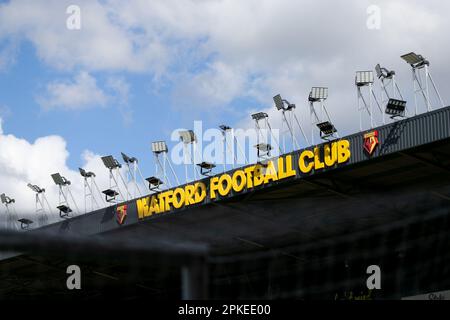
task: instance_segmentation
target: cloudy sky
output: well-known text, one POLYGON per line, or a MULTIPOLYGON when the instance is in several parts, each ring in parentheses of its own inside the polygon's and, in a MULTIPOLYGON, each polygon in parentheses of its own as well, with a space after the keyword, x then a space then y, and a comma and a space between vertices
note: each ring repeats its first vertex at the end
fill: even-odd
MULTIPOLYGON (((413 102, 410 68, 398 57, 414 50, 431 60, 432 73, 446 102, 450 100, 450 94, 446 87, 450 76, 450 44, 448 39, 450 2, 439 0, 422 1, 412 0, 332 0, 246 0, 171 1, 143 0, 120 1, 116 0, 12 0, 0 2, 0 193, 5 192, 16 199, 19 210, 34 208, 33 195, 26 187, 28 181, 47 187, 51 204, 57 201, 49 174, 59 171, 75 182, 80 181, 76 169, 81 166, 98 171, 100 187, 106 187, 107 177, 98 160, 99 155, 113 154, 117 156, 123 151, 140 158, 145 177, 152 175, 154 167, 150 151, 150 141, 168 139, 175 128, 192 128, 194 120, 203 120, 203 128, 214 127, 222 123, 238 126, 250 126, 249 115, 252 111, 269 111, 277 124, 272 98, 277 92, 296 104, 298 115, 307 129, 308 110, 307 97, 311 86, 329 86, 328 109, 342 135, 359 129, 353 73, 357 70, 371 70, 378 62, 396 71, 404 96, 413 102), (66 11, 71 4, 80 7, 81 29, 67 29, 67 21, 73 16, 66 11)), ((76 198, 82 198, 82 183, 74 183, 76 198)))

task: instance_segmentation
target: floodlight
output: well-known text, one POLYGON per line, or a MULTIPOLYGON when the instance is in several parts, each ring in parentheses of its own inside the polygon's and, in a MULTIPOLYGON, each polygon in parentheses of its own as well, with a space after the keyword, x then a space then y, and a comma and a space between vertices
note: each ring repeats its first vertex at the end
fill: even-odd
POLYGON ((56 185, 60 186, 64 186, 69 185, 72 183, 64 177, 59 174, 60 173, 54 173, 56 174, 52 174, 51 176, 54 181, 56 185))
POLYGON ((105 196, 110 197, 114 197, 120 194, 116 191, 111 189, 108 189, 101 192, 105 194, 105 196))
POLYGON ((165 142, 166 141, 154 141, 156 142, 152 142, 152 152, 154 152, 156 154, 167 152, 168 152, 168 148, 165 142))
POLYGON ((101 158, 105 166, 106 167, 111 170, 119 168, 121 168, 121 164, 112 156, 105 156, 101 158))
POLYGON ((187 130, 185 131, 179 131, 180 140, 185 144, 194 143, 192 142, 197 142, 197 138, 193 130, 187 130))
POLYGON ((292 104, 282 98, 279 94, 273 97, 273 98, 275 105, 278 110, 282 110, 289 111, 296 108, 295 104, 292 104), (287 105, 287 107, 285 107, 285 102, 287 105))
POLYGON ((281 95, 277 94, 279 95, 274 96, 273 99, 275 103, 275 105, 278 110, 284 110, 284 103, 282 99, 281 95))
POLYGON ((21 224, 21 229, 24 230, 28 229, 30 225, 34 223, 33 221, 25 218, 23 218, 18 220, 21 224))
POLYGON ((109 203, 113 202, 119 194, 118 192, 112 189, 108 189, 101 192, 105 195, 105 201, 109 203))
POLYGON ((220 125, 219 128, 223 131, 227 131, 233 129, 229 126, 225 125, 220 125))
POLYGON ((374 83, 374 78, 373 71, 357 71, 356 73, 355 84, 358 86, 363 86, 368 85, 374 83))
POLYGON ((149 184, 149 190, 154 191, 152 190, 158 189, 161 184, 163 184, 163 181, 156 177, 153 176, 145 179, 149 184))
POLYGON ((57 208, 60 212, 60 217, 63 218, 68 216, 71 211, 72 213, 72 209, 67 205, 62 204, 62 205, 57 206, 57 208))
POLYGON ((256 113, 251 115, 252 119, 258 121, 263 119, 268 118, 268 114, 263 112, 258 112, 260 113, 256 113))
POLYGON ((333 124, 331 122, 327 121, 317 124, 317 126, 321 132, 322 136, 322 137, 326 137, 332 135, 337 131, 333 124))
POLYGON ((269 144, 264 143, 260 143, 254 146, 257 149, 257 153, 258 157, 261 157, 261 153, 264 155, 270 156, 270 151, 274 148, 269 144))
POLYGON ((309 101, 313 102, 321 100, 326 100, 328 97, 328 88, 326 87, 313 87, 309 95, 309 101))
POLYGON ((422 67, 422 66, 431 64, 421 55, 419 55, 413 52, 411 52, 400 57, 414 68, 422 67))
POLYGON ((259 150, 264 151, 266 152, 269 151, 273 149, 271 145, 269 144, 263 143, 261 143, 254 146, 259 150))
POLYGON ((8 204, 15 203, 15 199, 11 199, 11 198, 7 196, 4 193, 0 195, 1 201, 4 204, 8 204))
POLYGON ((37 193, 44 193, 45 191, 45 189, 39 187, 39 186, 31 184, 32 183, 28 183, 28 185, 27 186, 32 190, 37 193))
POLYGON ((202 163, 198 164, 197 165, 201 168, 200 173, 203 175, 208 176, 216 166, 215 164, 203 161, 202 163))
POLYGON ((122 151, 121 153, 122 157, 125 163, 129 164, 130 163, 134 163, 138 162, 137 158, 133 157, 130 157, 125 154, 122 151))
POLYGON ((391 71, 387 69, 380 66, 380 64, 378 64, 375 66, 375 70, 379 79, 390 79, 395 75, 395 71, 391 71))
POLYGON ((390 98, 392 99, 389 99, 385 112, 393 117, 395 117, 400 116, 400 117, 404 116, 406 105, 407 102, 402 100, 394 99, 390 98))
POLYGON ((86 178, 95 177, 97 176, 92 172, 88 172, 85 170, 81 168, 79 168, 79 171, 81 175, 82 176, 86 178))

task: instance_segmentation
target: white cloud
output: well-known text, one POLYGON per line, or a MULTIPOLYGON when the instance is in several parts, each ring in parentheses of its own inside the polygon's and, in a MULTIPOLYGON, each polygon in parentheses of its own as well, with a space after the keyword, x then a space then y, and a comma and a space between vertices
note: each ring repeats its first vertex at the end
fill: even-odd
POLYGON ((80 0, 76 2, 81 9, 81 30, 70 30, 66 28, 66 20, 69 16, 66 12, 66 8, 74 1, 48 0, 38 0, 34 1, 20 0, 15 0, 0 5, 0 37, 20 37, 26 39, 35 45, 39 57, 49 65, 62 69, 70 69, 78 65, 90 70, 105 70, 158 71, 164 64, 167 48, 160 44, 159 39, 148 34, 142 34, 129 29, 122 21, 116 19, 114 12, 111 12, 108 2, 103 2, 87 0, 80 0))
MULTIPOLYGON (((355 110, 353 78, 355 70, 372 68, 378 62, 396 70, 406 95, 411 100, 410 72, 399 56, 410 51, 418 51, 430 59, 436 82, 443 84, 448 82, 450 67, 446 60, 450 53, 450 47, 445 30, 450 30, 450 22, 444 14, 450 11, 450 3, 438 0, 424 2, 419 0, 327 1, 254 0, 242 1, 223 0, 211 1, 156 1, 137 0, 127 1, 111 0, 99 1, 81 0, 76 3, 81 7, 82 29, 76 32, 65 29, 66 7, 72 2, 56 0, 14 1, 0 5, 0 38, 17 38, 29 40, 36 48, 39 57, 50 66, 67 70, 106 71, 122 71, 150 73, 154 79, 164 78, 174 84, 173 96, 176 103, 191 101, 190 106, 203 108, 207 105, 224 106, 240 97, 252 97, 261 103, 269 104, 273 95, 279 92, 299 104, 306 103, 305 97, 312 85, 326 85, 330 87, 330 108, 341 118, 355 110), (381 30, 369 30, 366 25, 367 9, 371 5, 378 5, 381 10, 381 30)), ((450 100, 449 90, 441 90, 446 100, 450 100)))
MULTIPOLYGON (((397 70, 406 92, 410 87, 408 66, 398 57, 402 54, 415 50, 429 57, 436 66, 435 77, 441 84, 447 82, 450 68, 445 60, 450 53, 450 48, 444 30, 450 29, 450 23, 442 13, 450 11, 450 3, 435 0, 427 2, 402 0, 394 2, 385 0, 367 1, 276 1, 263 0, 237 1, 186 1, 182 2, 137 0, 132 2, 108 1, 107 5, 113 10, 118 21, 130 29, 141 30, 145 35, 156 34, 161 43, 172 48, 167 52, 178 53, 187 47, 193 51, 181 73, 173 76, 175 102, 192 101, 191 106, 224 106, 236 98, 251 96, 264 103, 270 103, 273 94, 282 91, 299 105, 313 85, 329 85, 333 95, 343 99, 334 101, 336 110, 348 113, 354 105, 353 77, 356 70, 372 68, 379 62, 397 70), (366 25, 368 5, 381 6, 381 30, 369 30, 366 25), (209 62, 202 68, 194 68, 203 59, 209 62)), ((172 65, 176 57, 187 58, 181 54, 170 56, 172 65)), ((450 93, 445 94, 450 100, 450 93)))
POLYGON ((0 48, 0 70, 4 70, 9 68, 9 67, 15 63, 16 55, 18 50, 16 41, 12 40, 13 41, 6 41, 6 44, 2 47, 4 48, 0 48))
POLYGON ((245 94, 242 90, 246 80, 239 70, 232 69, 232 67, 221 62, 216 62, 207 66, 206 70, 193 76, 189 75, 185 75, 180 77, 175 85, 174 92, 174 104, 180 106, 187 105, 205 109, 225 105, 229 103, 235 98, 245 94))
POLYGON ((130 95, 130 86, 128 82, 124 78, 120 77, 110 77, 107 81, 106 85, 112 92, 110 96, 110 100, 113 100, 117 106, 122 116, 125 125, 131 125, 133 118, 133 111, 129 103, 130 95))
POLYGON ((86 72, 80 72, 75 77, 73 81, 56 81, 49 83, 46 87, 46 94, 37 98, 38 102, 46 109, 65 109, 69 110, 89 108, 95 106, 105 106, 107 100, 107 96, 97 85, 96 79, 86 72))
MULTIPOLYGON (((46 189, 46 194, 53 211, 53 220, 58 220, 56 207, 58 203, 58 190, 51 178, 51 174, 58 172, 71 181, 71 189, 81 213, 84 213, 84 194, 82 177, 77 170, 72 170, 67 164, 69 154, 65 140, 59 136, 47 136, 39 138, 31 142, 3 132, 0 119, 0 193, 4 193, 15 200, 15 209, 20 216, 29 216, 32 220, 37 221, 35 215, 35 195, 27 186, 28 182, 46 189)), ((97 175, 96 179, 100 189, 103 190, 109 187, 108 173, 101 161, 100 156, 90 151, 85 151, 82 156, 83 167, 90 171, 94 171, 97 175)), ((0 205, 0 229, 4 226, 3 222, 5 218, 3 205, 0 205)), ((103 197, 97 195, 97 199, 100 204, 103 197)), ((71 203, 72 208, 76 207, 71 203)))

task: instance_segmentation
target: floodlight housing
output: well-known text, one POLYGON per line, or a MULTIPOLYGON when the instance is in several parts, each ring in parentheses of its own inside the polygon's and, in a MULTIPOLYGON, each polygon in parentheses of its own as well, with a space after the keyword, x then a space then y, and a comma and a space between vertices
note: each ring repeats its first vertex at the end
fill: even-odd
POLYGON ((179 131, 180 140, 185 144, 189 144, 192 143, 197 142, 197 138, 193 130, 187 130, 185 131, 179 131))
POLYGON ((282 98, 280 94, 277 95, 273 97, 273 98, 275 105, 275 106, 277 109, 278 110, 283 110, 288 111, 296 108, 295 104, 292 104, 282 98), (285 102, 288 105, 286 106, 285 107, 285 102))
POLYGON ((418 68, 431 64, 421 55, 417 54, 413 52, 406 54, 400 57, 414 68, 418 68))
POLYGON ((262 143, 255 145, 255 149, 256 148, 259 150, 266 152, 272 150, 273 148, 270 144, 262 143))
POLYGON ((149 190, 153 191, 154 190, 158 189, 161 184, 163 184, 163 181, 156 177, 153 176, 145 179, 149 184, 149 190))
POLYGON ((380 66, 380 64, 378 64, 375 66, 375 70, 378 78, 381 79, 393 79, 391 78, 395 75, 395 71, 389 70, 380 66))
POLYGON ((108 189, 101 192, 105 195, 105 201, 109 203, 114 201, 119 194, 118 192, 112 189, 108 189))
POLYGON ((391 115, 391 118, 399 117, 403 117, 404 116, 407 102, 402 100, 394 99, 390 98, 388 102, 385 112, 386 114, 391 115))
POLYGON ((200 167, 206 169, 212 169, 216 167, 216 165, 215 164, 203 161, 202 163, 196 164, 200 167))
POLYGON ((61 206, 57 206, 57 210, 58 209, 60 213, 60 217, 63 218, 68 216, 71 211, 72 213, 72 209, 69 206, 65 205, 59 205, 61 206))
POLYGON ((168 148, 165 142, 166 141, 154 141, 156 142, 152 142, 152 152, 156 154, 167 152, 168 152, 168 148))
POLYGON ((82 176, 86 178, 95 177, 97 176, 92 172, 87 172, 85 169, 79 168, 79 171, 81 175, 82 176))
POLYGON ((122 151, 121 153, 122 157, 125 163, 129 164, 132 163, 137 163, 138 161, 138 159, 134 157, 130 157, 124 153, 122 151))
POLYGON ((121 164, 112 156, 105 156, 101 158, 106 168, 110 169, 111 170, 118 169, 116 168, 121 168, 121 164))
POLYGON ((28 229, 30 226, 30 225, 34 223, 33 221, 25 218, 22 218, 17 220, 21 223, 21 229, 24 230, 28 229))
POLYGON ((284 103, 282 98, 280 94, 277 95, 273 97, 273 98, 275 105, 275 107, 279 110, 284 110, 284 103))
POLYGON ((33 191, 37 193, 44 193, 45 191, 45 189, 44 188, 40 188, 39 186, 31 184, 32 183, 28 183, 27 186, 33 191))
POLYGON ((328 88, 326 87, 312 87, 312 88, 309 95, 309 100, 310 102, 314 102, 322 100, 326 100, 328 97, 328 88))
POLYGON ((215 164, 203 161, 203 162, 196 165, 200 167, 200 173, 203 175, 208 176, 216 166, 215 164))
POLYGON ((374 76, 373 71, 357 71, 356 74, 355 80, 355 84, 358 86, 364 86, 375 83, 374 82, 374 76))
POLYGON ((120 194, 116 191, 111 189, 108 189, 101 192, 104 194, 106 195, 104 196, 110 197, 114 197, 120 194))
POLYGON ((258 121, 263 119, 268 118, 268 114, 263 112, 259 112, 251 115, 252 119, 258 121))
POLYGON ((233 129, 229 126, 225 125, 220 125, 219 128, 223 131, 227 131, 233 129))
POLYGON ((258 157, 261 157, 261 155, 270 156, 270 153, 273 148, 270 144, 264 143, 260 143, 254 146, 257 150, 257 153, 258 157))
POLYGON ((317 124, 317 126, 319 129, 321 133, 322 138, 330 136, 337 132, 336 128, 334 126, 331 122, 327 121, 317 124))
POLYGON ((11 198, 7 196, 4 193, 0 195, 1 202, 4 204, 8 204, 15 203, 15 199, 11 199, 11 198))
POLYGON ((61 186, 66 186, 71 184, 71 182, 64 177, 59 174, 60 173, 54 173, 56 174, 52 174, 51 176, 56 185, 61 186))

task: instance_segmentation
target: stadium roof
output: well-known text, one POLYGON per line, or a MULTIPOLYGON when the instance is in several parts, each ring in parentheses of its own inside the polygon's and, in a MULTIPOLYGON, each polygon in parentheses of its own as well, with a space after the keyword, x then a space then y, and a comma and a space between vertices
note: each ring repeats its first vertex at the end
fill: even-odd
MULTIPOLYGON (((352 157, 345 165, 307 176, 297 177, 285 182, 276 182, 254 191, 231 195, 224 199, 153 216, 142 220, 131 210, 124 225, 117 224, 115 206, 48 226, 42 229, 57 234, 97 235, 103 239, 120 239, 125 242, 144 244, 155 239, 162 243, 181 245, 188 242, 208 245, 214 273, 213 284, 218 288, 225 286, 226 279, 239 282, 243 272, 254 275, 256 282, 270 267, 260 261, 274 256, 290 261, 291 266, 317 267, 324 258, 332 259, 332 264, 353 259, 366 253, 373 246, 373 259, 380 259, 388 251, 407 255, 421 245, 426 245, 429 234, 445 235, 449 225, 450 179, 450 107, 442 109, 377 128, 380 144, 372 155, 368 155, 363 146, 365 132, 342 138, 350 141, 352 157), (418 223, 427 226, 414 233, 418 223), (384 235, 378 239, 370 238, 379 234, 384 235), (325 254, 317 257, 317 250, 325 254), (412 239, 410 233, 418 236, 412 239)), ((0 289, 0 297, 19 292, 25 294, 38 294, 40 290, 38 280, 53 283, 52 289, 64 295, 69 293, 62 288, 58 291, 57 280, 66 275, 53 272, 71 260, 70 254, 53 260, 31 253, 10 258, 1 262, 1 280, 11 284, 0 289), (26 289, 23 278, 31 282, 26 289), (24 278, 13 277, 18 271, 24 278)), ((161 297, 176 295, 178 268, 171 266, 162 271, 150 266, 138 290, 161 297), (171 283, 165 289, 159 285, 164 279, 171 283)), ((114 287, 110 279, 127 279, 128 269, 119 263, 103 265, 96 261, 89 271, 89 281, 114 287)), ((282 277, 287 266, 272 269, 282 277)), ((227 296, 213 287, 213 296, 227 296)), ((423 254, 429 259, 436 259, 430 251, 423 254)), ((415 257, 409 261, 419 263, 423 257, 415 257)), ((94 296, 100 292, 93 289, 90 293, 94 296)), ((327 291, 321 287, 317 293, 327 291)))

